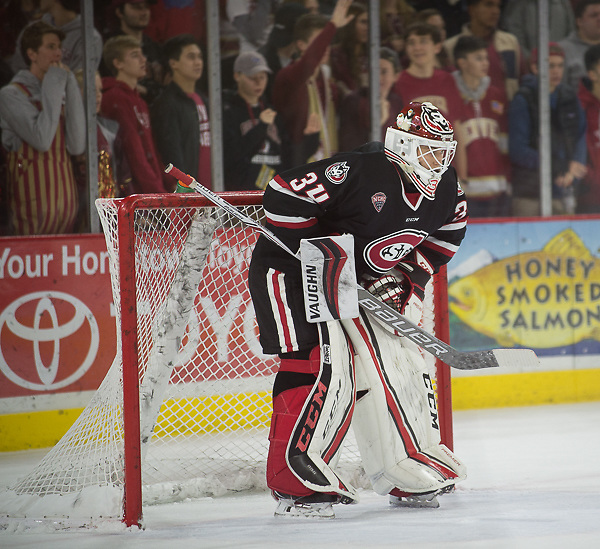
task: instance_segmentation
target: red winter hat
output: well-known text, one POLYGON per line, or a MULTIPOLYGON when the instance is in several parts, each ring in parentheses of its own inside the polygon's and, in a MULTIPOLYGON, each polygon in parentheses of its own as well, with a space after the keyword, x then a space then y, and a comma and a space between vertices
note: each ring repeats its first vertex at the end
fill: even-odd
MULTIPOLYGON (((558 43, 554 42, 550 42, 548 46, 549 46, 549 56, 560 56, 564 58, 565 54, 563 49, 558 43)), ((538 49, 534 48, 531 53, 530 62, 533 64, 537 64, 538 58, 538 49)))

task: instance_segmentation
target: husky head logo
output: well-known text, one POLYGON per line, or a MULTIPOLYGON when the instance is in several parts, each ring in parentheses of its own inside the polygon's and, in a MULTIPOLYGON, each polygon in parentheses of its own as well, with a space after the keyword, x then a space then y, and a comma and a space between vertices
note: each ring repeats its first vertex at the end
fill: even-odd
POLYGON ((340 184, 344 182, 346 178, 349 171, 349 167, 345 161, 343 162, 338 162, 331 165, 326 168, 325 173, 326 176, 329 181, 334 184, 340 184))
POLYGON ((453 139, 453 129, 449 122, 435 106, 427 101, 421 104, 421 121, 424 127, 425 131, 437 137, 437 138, 445 141, 453 139))

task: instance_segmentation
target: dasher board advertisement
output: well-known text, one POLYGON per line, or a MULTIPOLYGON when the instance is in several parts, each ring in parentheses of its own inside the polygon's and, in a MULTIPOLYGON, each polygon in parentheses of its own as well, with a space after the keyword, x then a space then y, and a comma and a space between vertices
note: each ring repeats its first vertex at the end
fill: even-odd
POLYGON ((493 347, 533 348, 545 365, 565 370, 571 367, 597 367, 600 351, 600 219, 554 220, 495 223, 473 223, 469 225, 466 237, 448 269, 449 284, 450 336, 452 345, 463 351, 481 350, 493 347))

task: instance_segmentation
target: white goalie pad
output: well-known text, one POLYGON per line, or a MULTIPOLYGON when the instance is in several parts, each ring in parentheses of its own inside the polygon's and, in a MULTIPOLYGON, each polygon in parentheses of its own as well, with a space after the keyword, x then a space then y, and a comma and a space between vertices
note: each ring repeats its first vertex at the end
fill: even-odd
POLYGON ((448 448, 441 444, 437 411, 432 381, 425 362, 416 345, 404 338, 397 338, 376 322, 371 322, 365 315, 360 318, 341 321, 355 349, 356 374, 358 398, 353 419, 353 425, 364 468, 376 492, 385 496, 395 487, 404 492, 423 493, 442 489, 466 478, 466 468, 448 448))
POLYGON ((344 330, 337 320, 319 324, 320 344, 320 373, 297 421, 289 441, 286 453, 286 462, 291 471, 306 487, 317 492, 337 493, 348 501, 358 501, 358 496, 354 487, 343 479, 334 469, 338 462, 344 439, 350 427, 354 410, 356 394, 354 363, 352 352, 344 330))
POLYGON ((354 257, 354 240, 352 234, 341 235, 308 239, 302 239, 300 243, 300 253, 302 269, 302 276, 307 322, 315 323, 338 319, 356 318, 359 314, 358 299, 354 257))

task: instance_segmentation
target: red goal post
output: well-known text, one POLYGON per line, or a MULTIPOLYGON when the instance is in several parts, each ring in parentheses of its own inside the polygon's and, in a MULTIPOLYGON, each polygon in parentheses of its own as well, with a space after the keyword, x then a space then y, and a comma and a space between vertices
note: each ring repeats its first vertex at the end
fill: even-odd
MULTIPOLYGON (((142 505, 266 488, 264 481, 273 376, 277 370, 277 357, 263 355, 258 342, 258 332, 247 285, 247 271, 257 233, 200 195, 187 193, 163 195, 135 195, 122 199, 101 199, 96 202, 107 243, 115 308, 117 312, 117 346, 115 360, 100 388, 72 428, 29 475, 9 488, 9 498, 21 518, 38 518, 44 499, 49 504, 43 514, 63 522, 90 523, 102 518, 123 520, 127 526, 142 524, 142 505)), ((427 287, 423 327, 441 339, 448 341, 447 283, 444 269, 427 287)), ((425 354, 431 374, 435 379, 442 442, 452 449, 452 423, 449 367, 425 354)), ((368 487, 355 441, 350 433, 338 466, 356 487, 368 487)), ((223 198, 256 220, 263 220, 262 191, 220 194, 223 198)), ((0 512, 7 499, 0 497, 0 512)))

